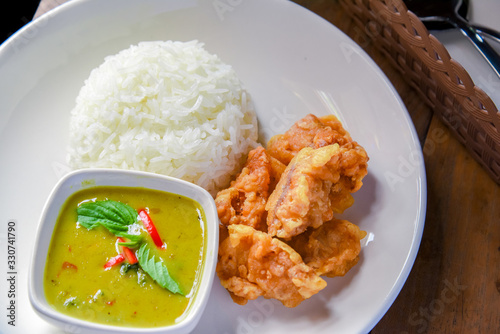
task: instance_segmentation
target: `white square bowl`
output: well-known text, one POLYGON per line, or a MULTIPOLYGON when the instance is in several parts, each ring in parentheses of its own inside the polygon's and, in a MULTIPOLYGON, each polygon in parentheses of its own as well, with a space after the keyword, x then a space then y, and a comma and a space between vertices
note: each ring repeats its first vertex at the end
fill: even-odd
POLYGON ((74 333, 154 333, 175 334, 188 333, 193 330, 200 319, 208 300, 214 277, 218 251, 218 243, 219 221, 215 204, 213 197, 204 189, 191 183, 178 179, 151 173, 114 169, 83 169, 68 174, 59 181, 52 191, 44 206, 39 223, 29 276, 29 295, 31 304, 35 310, 42 318, 66 331, 74 333), (45 297, 43 279, 48 252, 54 228, 61 209, 68 197, 82 189, 86 189, 95 186, 109 186, 140 187, 163 191, 188 197, 198 202, 203 208, 206 218, 206 248, 199 285, 191 303, 179 322, 172 325, 152 328, 112 326, 95 323, 67 316, 57 311, 49 305, 45 297))

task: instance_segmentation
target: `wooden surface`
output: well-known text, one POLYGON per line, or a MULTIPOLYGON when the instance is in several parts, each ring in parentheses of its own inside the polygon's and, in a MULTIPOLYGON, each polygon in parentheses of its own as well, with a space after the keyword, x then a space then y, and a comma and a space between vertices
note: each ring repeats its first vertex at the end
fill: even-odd
MULTIPOLYGON (((423 238, 416 261, 406 283, 391 308, 375 327, 371 333, 500 333, 500 188, 457 141, 448 130, 405 82, 403 78, 374 46, 372 41, 359 30, 335 0, 294 0, 299 4, 325 18, 352 38, 369 54, 385 73, 400 95, 413 120, 423 148, 427 178, 427 213, 423 238)), ((66 0, 42 0, 35 17, 60 4, 66 0)))

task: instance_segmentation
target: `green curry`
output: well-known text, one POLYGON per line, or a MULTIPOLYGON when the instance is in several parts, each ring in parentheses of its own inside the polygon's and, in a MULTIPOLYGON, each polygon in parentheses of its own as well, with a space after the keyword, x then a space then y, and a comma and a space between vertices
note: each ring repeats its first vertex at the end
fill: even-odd
POLYGON ((103 324, 123 326, 148 327, 169 325, 179 320, 189 306, 191 297, 195 294, 204 256, 205 230, 205 215, 199 203, 188 198, 170 193, 139 188, 119 187, 92 187, 77 192, 68 199, 61 210, 52 238, 45 270, 44 285, 47 301, 56 309, 65 314, 82 319, 103 324), (132 224, 121 226, 122 222, 112 222, 108 225, 110 218, 102 216, 114 210, 121 216, 122 206, 126 206, 130 212, 125 214, 135 218, 132 224), (142 217, 143 207, 154 225, 161 240, 159 245, 142 217), (132 261, 127 255, 126 250, 132 251, 132 261), (109 210, 105 205, 113 205, 109 210))

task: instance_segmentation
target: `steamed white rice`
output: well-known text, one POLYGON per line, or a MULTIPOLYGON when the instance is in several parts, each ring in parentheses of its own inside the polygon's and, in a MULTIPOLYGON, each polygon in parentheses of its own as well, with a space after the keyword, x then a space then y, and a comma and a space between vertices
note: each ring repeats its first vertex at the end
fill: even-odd
POLYGON ((198 41, 182 42, 167 41, 163 42, 142 42, 105 59, 104 63, 92 71, 78 95, 75 108, 71 111, 68 162, 73 169, 93 167, 129 169, 145 171, 173 176, 198 184, 213 194, 218 190, 228 185, 231 177, 240 169, 248 151, 257 145, 257 121, 250 99, 231 66, 225 64, 215 55, 208 53, 198 41))

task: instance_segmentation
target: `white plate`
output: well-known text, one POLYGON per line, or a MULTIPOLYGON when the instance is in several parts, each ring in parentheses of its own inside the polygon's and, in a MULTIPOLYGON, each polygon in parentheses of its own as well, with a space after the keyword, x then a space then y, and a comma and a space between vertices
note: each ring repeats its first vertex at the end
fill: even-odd
MULTIPOLYGON (((287 129, 294 122, 308 113, 337 115, 356 140, 365 147, 371 159, 364 187, 355 196, 357 203, 344 215, 369 233, 369 243, 363 247, 360 263, 344 277, 329 279, 327 289, 293 309, 285 309, 279 302, 259 299, 243 307, 233 303, 217 279, 206 311, 195 333, 367 333, 386 312, 403 286, 415 259, 423 230, 426 204, 426 188, 422 154, 411 120, 395 91, 381 71, 357 45, 327 21, 291 2, 274 0, 243 1, 237 0, 107 0, 74 0, 44 15, 11 37, 0 49, 0 155, 2 159, 0 170, 0 239, 2 248, 6 248, 8 221, 13 220, 16 226, 16 297, 6 297, 9 287, 6 279, 0 279, 0 308, 5 311, 12 299, 16 304, 16 327, 9 326, 5 315, 0 322, 0 332, 17 333, 53 333, 53 328, 35 315, 29 304, 27 292, 27 275, 37 223, 44 202, 58 179, 68 171, 65 161, 69 114, 80 88, 92 69, 102 63, 104 57, 143 40, 200 40, 206 48, 234 67, 254 100, 264 138, 287 129)), ((6 252, 2 251, 0 266, 5 273, 9 271, 6 252)))

